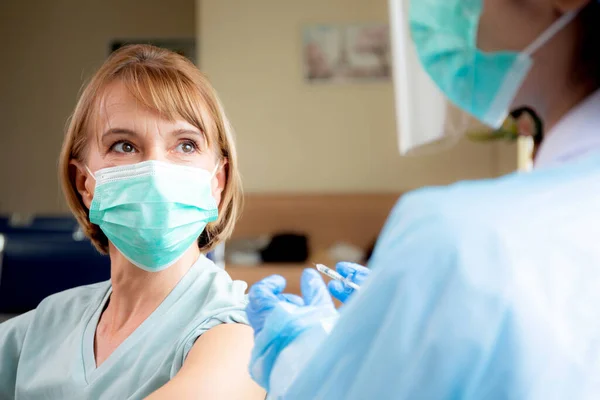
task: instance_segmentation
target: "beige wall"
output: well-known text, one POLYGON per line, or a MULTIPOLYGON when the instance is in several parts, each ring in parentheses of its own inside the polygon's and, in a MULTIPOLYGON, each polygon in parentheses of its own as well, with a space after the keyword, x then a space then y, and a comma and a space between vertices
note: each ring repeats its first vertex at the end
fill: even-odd
POLYGON ((66 121, 75 104, 78 92, 82 84, 107 56, 111 39, 126 38, 193 37, 195 32, 194 0, 105 0, 99 1, 63 0, 1 0, 0 5, 0 36, 2 40, 0 73, 0 212, 58 212, 66 209, 58 185, 56 165, 66 121))
POLYGON ((208 73, 221 95, 237 131, 245 185, 248 191, 361 191, 402 190, 426 184, 449 182, 461 178, 489 176, 514 168, 514 150, 465 144, 448 153, 422 158, 399 158, 396 145, 391 84, 371 84, 340 86, 310 85, 303 83, 301 69, 301 27, 305 23, 383 21, 387 19, 386 0, 302 0, 195 0, 161 0, 106 0, 93 2, 74 0, 0 1, 0 35, 3 39, 0 69, 0 212, 60 212, 66 210, 57 180, 56 164, 66 121, 74 105, 81 85, 105 59, 111 38, 192 37, 197 26, 200 67, 208 73))
POLYGON ((249 191, 373 191, 404 190, 428 184, 446 183, 460 179, 492 176, 515 167, 514 148, 464 143, 447 153, 421 158, 399 158, 397 147, 391 82, 348 85, 309 85, 303 82, 301 64, 301 33, 303 24, 387 21, 387 0, 298 0, 197 0, 197 37, 199 42, 200 66, 207 73, 219 92, 236 130, 245 188, 249 191))

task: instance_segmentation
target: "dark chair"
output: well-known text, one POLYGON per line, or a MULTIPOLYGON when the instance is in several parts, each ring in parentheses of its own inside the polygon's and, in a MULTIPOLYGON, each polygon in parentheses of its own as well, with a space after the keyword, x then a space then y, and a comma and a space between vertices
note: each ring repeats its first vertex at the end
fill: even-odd
POLYGON ((20 221, 17 223, 11 220, 10 216, 3 215, 5 216, 0 216, 0 233, 23 232, 75 232, 78 228, 78 224, 75 218, 71 216, 36 216, 30 220, 20 221))
POLYGON ((87 239, 83 240, 76 240, 72 231, 62 232, 14 231, 2 234, 3 248, 0 252, 0 313, 15 314, 25 312, 35 308, 45 297, 58 292, 75 287, 110 279, 110 262, 109 258, 98 253, 87 239))

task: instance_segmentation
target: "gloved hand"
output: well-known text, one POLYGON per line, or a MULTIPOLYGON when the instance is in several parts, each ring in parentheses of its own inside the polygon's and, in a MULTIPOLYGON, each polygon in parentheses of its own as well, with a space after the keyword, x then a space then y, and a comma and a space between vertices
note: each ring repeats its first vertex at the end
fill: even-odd
POLYGON ((280 353, 299 336, 304 332, 313 328, 323 328, 324 336, 328 333, 337 317, 337 312, 323 280, 319 273, 313 269, 306 269, 303 273, 301 279, 302 299, 297 296, 282 294, 285 284, 285 279, 280 276, 272 276, 264 279, 252 286, 249 292, 249 303, 246 309, 250 322, 255 332, 255 341, 250 364, 250 373, 253 379, 264 388, 269 390, 269 381, 272 369, 280 353))
MULTIPOLYGON (((336 265, 336 270, 339 274, 348 279, 352 282, 360 286, 367 279, 371 272, 370 269, 367 268, 358 264, 347 262, 341 262, 336 265)), ((355 290, 348 286, 343 282, 336 280, 331 280, 328 285, 329 291, 333 296, 342 302, 346 302, 349 297, 353 294, 355 290)))
POLYGON ((246 308, 247 316, 256 336, 262 329, 266 319, 271 313, 276 305, 280 302, 287 302, 301 306, 305 304, 303 299, 298 295, 282 293, 286 285, 286 279, 279 275, 272 275, 258 282, 251 287, 249 293, 249 303, 246 308))

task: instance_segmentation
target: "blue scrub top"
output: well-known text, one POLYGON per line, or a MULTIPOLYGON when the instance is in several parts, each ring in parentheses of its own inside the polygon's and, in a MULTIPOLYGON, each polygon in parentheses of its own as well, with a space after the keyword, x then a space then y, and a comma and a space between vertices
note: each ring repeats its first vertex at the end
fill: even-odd
POLYGON ((110 281, 77 288, 48 297, 35 310, 0 324, 0 399, 142 399, 168 382, 181 368, 187 355, 197 338, 212 327, 224 323, 247 323, 244 307, 247 303, 245 295, 246 282, 232 281, 228 274, 202 255, 161 304, 100 366, 96 367, 94 352, 94 337, 98 320, 111 292, 110 281))
POLYGON ((600 395, 600 154, 557 167, 485 181, 464 182, 447 187, 424 189, 405 196, 394 209, 383 231, 370 264, 373 269, 371 277, 343 309, 336 327, 317 350, 283 398, 296 400, 315 399, 598 399, 600 395))

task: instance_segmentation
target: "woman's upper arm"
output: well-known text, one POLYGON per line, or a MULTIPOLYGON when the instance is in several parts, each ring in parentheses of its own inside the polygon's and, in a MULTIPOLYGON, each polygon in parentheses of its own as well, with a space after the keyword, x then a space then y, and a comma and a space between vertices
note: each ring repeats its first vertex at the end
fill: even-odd
POLYGON ((241 324, 221 324, 211 329, 198 338, 189 353, 181 369, 170 382, 154 393, 148 398, 156 400, 164 398, 195 399, 264 399, 266 394, 250 377, 248 370, 248 366, 253 345, 253 332, 249 326, 241 324))

